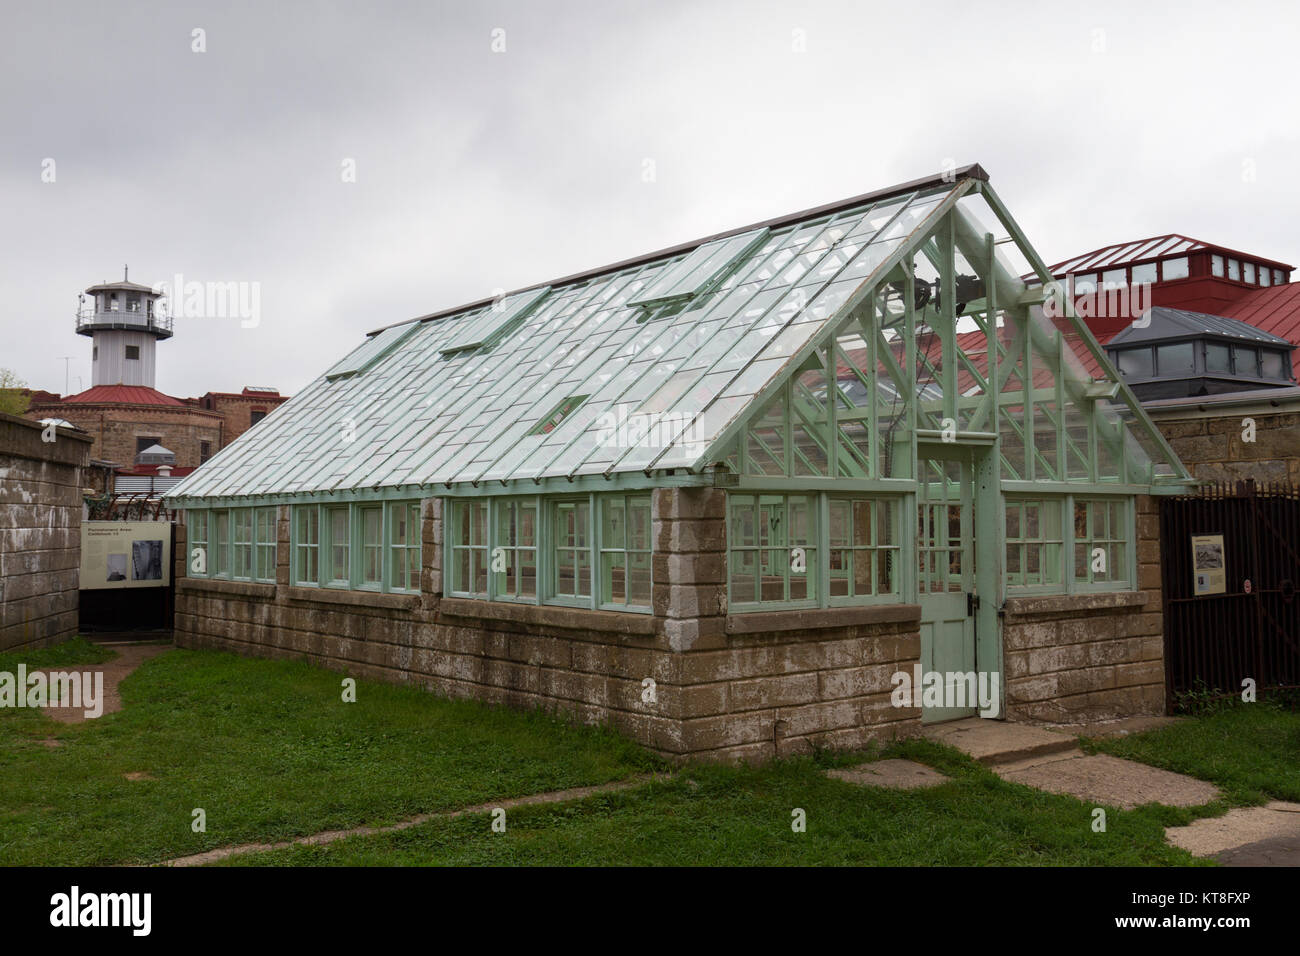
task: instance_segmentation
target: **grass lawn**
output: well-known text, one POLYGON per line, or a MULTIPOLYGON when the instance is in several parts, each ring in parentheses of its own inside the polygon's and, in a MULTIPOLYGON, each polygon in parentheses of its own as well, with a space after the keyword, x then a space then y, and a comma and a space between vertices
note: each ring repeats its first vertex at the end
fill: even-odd
POLYGON ((909 740, 889 747, 884 754, 922 761, 954 777, 951 782, 930 790, 907 792, 861 787, 824 776, 826 766, 862 761, 862 754, 780 761, 762 768, 690 767, 667 781, 566 805, 525 807, 507 812, 506 833, 492 833, 487 813, 430 822, 397 833, 348 838, 323 847, 300 847, 230 858, 221 865, 1161 865, 1194 865, 1202 862, 1164 843, 1162 811, 1110 812, 1106 834, 1091 832, 1091 805, 1006 782, 958 752, 924 740, 909 740), (806 810, 807 832, 794 833, 790 824, 794 808, 806 810))
MULTIPOLYGON (((122 684, 123 711, 77 725, 60 725, 34 710, 0 710, 0 865, 151 863, 228 844, 278 839, 358 824, 390 822, 423 812, 473 805, 491 799, 607 782, 658 767, 658 762, 630 742, 602 730, 570 727, 548 717, 441 699, 415 689, 358 681, 357 703, 342 703, 341 675, 301 663, 247 659, 225 653, 173 650, 146 662, 122 684), (192 811, 205 809, 207 832, 191 832, 192 811), (127 780, 126 773, 146 773, 153 779, 127 780), (45 747, 42 738, 57 738, 60 747, 45 747)), ((0 669, 98 662, 106 651, 81 641, 50 651, 0 656, 0 669)))
MULTIPOLYGON (((414 815, 623 778, 664 766, 631 743, 599 729, 573 727, 548 717, 441 699, 417 690, 358 680, 356 704, 341 702, 341 675, 300 663, 248 659, 222 653, 173 650, 147 662, 121 686, 126 710, 79 725, 60 725, 33 711, 0 711, 0 864, 148 863, 239 843, 268 842, 362 824, 381 825, 414 815), (201 806, 207 813, 207 833, 191 832, 191 810, 201 806), (52 736, 62 744, 53 750, 40 742, 52 736)), ((1300 714, 1263 704, 1226 710, 1136 737, 1094 742, 1099 749, 1213 780, 1225 789, 1225 798, 1204 808, 1149 807, 1108 813, 1106 833, 1092 832, 1092 805, 1004 781, 958 752, 923 739, 904 740, 872 755, 906 757, 935 767, 953 780, 932 790, 905 792, 860 787, 824 776, 825 769, 860 762, 864 754, 822 754, 755 767, 692 766, 642 787, 573 802, 510 809, 505 833, 493 833, 488 813, 434 820, 399 832, 228 858, 224 865, 636 865, 1194 865, 1203 863, 1164 842, 1164 827, 1270 797, 1300 799, 1300 714), (806 811, 806 832, 791 831, 792 810, 806 811)), ((111 653, 81 641, 48 651, 0 657, 0 669, 96 662, 111 653)))

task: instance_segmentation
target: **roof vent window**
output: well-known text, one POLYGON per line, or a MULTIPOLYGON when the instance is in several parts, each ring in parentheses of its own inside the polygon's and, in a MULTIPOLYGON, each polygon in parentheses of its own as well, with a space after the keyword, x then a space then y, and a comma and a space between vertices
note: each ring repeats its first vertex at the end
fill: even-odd
POLYGON ((522 318, 550 292, 550 285, 513 294, 500 299, 479 314, 460 320, 450 341, 440 347, 440 354, 447 355, 488 345, 501 338, 513 325, 516 321, 522 318))
POLYGON ((590 396, 585 394, 572 396, 565 399, 527 433, 531 436, 550 434, 590 396))
POLYGON ((724 277, 737 263, 765 240, 770 231, 766 226, 738 235, 719 239, 703 244, 679 261, 667 267, 628 303, 633 306, 654 305, 681 298, 689 298, 705 292, 724 277))
POLYGON ((370 337, 360 346, 326 372, 326 378, 331 381, 361 372, 370 367, 387 355, 420 326, 418 322, 412 322, 388 328, 370 337))

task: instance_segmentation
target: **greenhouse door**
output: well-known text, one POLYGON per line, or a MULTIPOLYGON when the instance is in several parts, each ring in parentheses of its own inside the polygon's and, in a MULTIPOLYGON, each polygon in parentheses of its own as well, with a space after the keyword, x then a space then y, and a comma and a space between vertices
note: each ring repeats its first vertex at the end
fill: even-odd
MULTIPOLYGON (((964 676, 976 674, 976 620, 979 603, 976 591, 975 515, 977 502, 972 450, 968 447, 922 449, 918 487, 918 593, 921 610, 921 669, 925 685, 937 680, 943 691, 943 705, 935 705, 932 688, 929 702, 922 697, 922 720, 927 723, 951 720, 976 714, 978 697, 971 699, 971 685, 964 676)), ((921 696, 923 688, 914 688, 914 693, 921 696)))

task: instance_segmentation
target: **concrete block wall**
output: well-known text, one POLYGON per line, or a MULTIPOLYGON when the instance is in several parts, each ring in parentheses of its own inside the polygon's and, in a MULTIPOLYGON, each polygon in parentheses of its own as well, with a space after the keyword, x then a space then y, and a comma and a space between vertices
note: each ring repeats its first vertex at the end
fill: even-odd
POLYGON ((1149 496, 1137 497, 1137 590, 1125 592, 1010 598, 1005 603, 1003 638, 1008 717, 1067 722, 1165 713, 1162 594, 1160 572, 1159 518, 1156 501, 1149 496))
POLYGON ((48 646, 77 634, 83 470, 89 461, 91 439, 68 429, 56 429, 53 442, 42 441, 44 425, 21 418, 0 413, 0 650, 48 646))

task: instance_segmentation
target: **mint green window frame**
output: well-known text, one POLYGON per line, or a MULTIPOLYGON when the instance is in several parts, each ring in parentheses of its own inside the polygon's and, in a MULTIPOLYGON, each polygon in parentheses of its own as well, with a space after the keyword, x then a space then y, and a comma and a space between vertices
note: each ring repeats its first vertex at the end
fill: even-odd
POLYGON ((395 501, 368 501, 333 504, 296 505, 292 507, 290 531, 291 581, 298 586, 404 593, 420 593, 421 550, 420 500, 403 499, 395 501), (346 577, 338 574, 345 566, 346 577))
POLYGON ((539 558, 540 526, 539 501, 535 498, 506 498, 490 500, 489 505, 491 517, 491 550, 490 554, 491 578, 490 599, 528 603, 537 603, 541 584, 539 558))
POLYGON ((231 567, 230 576, 232 580, 251 581, 253 572, 253 514, 251 508, 230 509, 231 547, 231 567))
POLYGON ((1075 591, 1101 591, 1132 590, 1134 586, 1135 539, 1133 502, 1131 498, 1071 496, 1070 507, 1073 558, 1071 578, 1075 591), (1102 549, 1105 559, 1105 572, 1093 572, 1094 549, 1102 549))
POLYGON ((822 517, 820 513, 825 495, 751 492, 728 493, 727 516, 729 609, 740 611, 777 608, 800 608, 821 606, 822 595, 818 586, 820 555, 826 551, 817 547, 822 517))
POLYGON ((206 577, 210 575, 208 542, 210 511, 205 510, 187 510, 187 550, 186 575, 193 577, 206 577), (201 553, 202 571, 195 570, 196 549, 201 553))
POLYGON ((316 587, 320 586, 321 561, 320 556, 321 529, 320 524, 320 507, 315 504, 293 506, 291 527, 292 535, 292 580, 295 585, 316 587))
POLYGON ((600 608, 613 610, 635 608, 650 609, 652 599, 652 512, 650 495, 599 495, 600 525, 599 536, 600 608))
POLYGON ((902 578, 899 503, 898 498, 829 494, 827 504, 828 516, 826 542, 828 551, 827 606, 848 606, 874 602, 899 603, 902 599, 902 578))
POLYGON ((640 492, 632 494, 597 494, 553 496, 513 496, 449 497, 444 500, 444 589, 455 597, 651 614, 653 535, 649 494, 640 492), (646 595, 645 604, 626 601, 601 584, 602 555, 629 554, 626 536, 606 545, 602 525, 607 501, 622 502, 625 509, 629 498, 638 523, 628 559, 646 570, 645 584, 633 595, 636 602, 646 595), (537 587, 528 586, 535 556, 537 587), (525 528, 532 521, 536 534, 530 537, 525 528))
POLYGON ((362 590, 382 591, 384 572, 384 509, 382 503, 360 504, 354 506, 356 521, 353 537, 356 543, 356 586, 362 590))
POLYGON ((254 510, 254 538, 255 566, 253 574, 254 580, 265 583, 274 583, 276 579, 277 551, 277 509, 273 507, 259 507, 254 510))
POLYGON ((487 599, 489 586, 489 502, 486 498, 452 499, 449 510, 448 535, 449 552, 448 571, 449 576, 448 591, 455 596, 487 599))
POLYGON ((1066 590, 1064 574, 1064 557, 1067 552, 1063 516, 1066 500, 1062 497, 1030 497, 1008 496, 1004 502, 1005 573, 1008 591, 1020 594, 1047 593, 1062 593, 1066 590))
POLYGON ((580 498, 548 499, 547 504, 547 523, 551 533, 550 540, 551 573, 548 577, 550 598, 555 603, 591 608, 593 600, 595 535, 592 523, 592 496, 580 498))
POLYGON ((229 512, 225 510, 218 510, 213 512, 212 535, 210 545, 210 563, 209 568, 212 576, 218 578, 229 578, 230 560, 229 548, 230 540, 230 519, 229 512))
POLYGON ((354 536, 351 509, 349 505, 328 505, 321 508, 321 531, 322 535, 321 552, 323 556, 321 582, 324 587, 348 589, 352 586, 354 576, 352 561, 353 554, 352 541, 354 536))
POLYGON ((396 592, 418 592, 420 588, 421 558, 421 504, 417 501, 387 502, 385 529, 389 561, 387 582, 388 590, 396 592))

